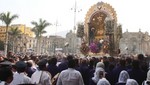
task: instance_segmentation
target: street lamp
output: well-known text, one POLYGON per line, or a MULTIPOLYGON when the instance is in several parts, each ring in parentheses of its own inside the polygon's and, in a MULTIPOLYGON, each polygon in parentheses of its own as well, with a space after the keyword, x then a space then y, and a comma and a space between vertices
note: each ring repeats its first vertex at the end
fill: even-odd
POLYGON ((61 25, 57 22, 59 21, 57 19, 56 22, 54 24, 55 28, 56 27, 54 39, 53 43, 54 47, 54 55, 55 53, 56 48, 57 44, 56 42, 57 34, 57 27, 61 25))
POLYGON ((55 39, 53 43, 54 54, 55 56, 56 50, 56 43, 55 39))
POLYGON ((73 34, 74 32, 73 37, 73 44, 72 42, 73 46, 73 53, 75 53, 75 49, 76 45, 75 47, 75 42, 76 38, 75 40, 76 32, 76 18, 77 12, 83 11, 81 10, 83 9, 78 10, 77 7, 77 1, 75 0, 75 3, 73 8, 70 9, 74 11, 74 23, 73 34))

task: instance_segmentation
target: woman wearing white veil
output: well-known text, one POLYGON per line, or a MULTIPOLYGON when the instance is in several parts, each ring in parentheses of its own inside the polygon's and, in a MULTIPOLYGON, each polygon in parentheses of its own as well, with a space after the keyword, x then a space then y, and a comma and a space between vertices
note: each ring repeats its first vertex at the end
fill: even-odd
MULTIPOLYGON (((111 85, 107 79, 105 77, 105 71, 102 71, 101 69, 103 68, 98 68, 95 70, 100 70, 98 73, 95 73, 98 75, 99 79, 97 83, 97 85, 111 85)), ((94 77, 93 76, 93 78, 94 78, 94 77)))
POLYGON ((150 69, 147 73, 147 77, 145 81, 143 81, 142 85, 150 85, 150 69))
POLYGON ((105 67, 103 62, 98 62, 96 65, 95 72, 94 73, 94 77, 91 78, 89 82, 89 85, 96 85, 100 78, 99 74, 100 72, 105 73, 104 67, 105 67))
POLYGON ((139 85, 136 80, 132 79, 127 79, 127 81, 126 85, 139 85))
MULTIPOLYGON (((92 78, 93 82, 97 84, 98 80, 99 82, 100 77, 99 73, 101 72, 105 72, 103 68, 99 67, 101 68, 97 68, 94 74, 94 77, 92 78)), ((104 74, 103 73, 103 75, 104 75, 104 74)))
POLYGON ((125 85, 127 81, 128 78, 129 80, 129 75, 127 71, 123 70, 122 72, 121 70, 118 81, 116 85, 125 85))
POLYGON ((97 84, 98 85, 111 85, 107 79, 105 78, 103 78, 99 80, 97 84))

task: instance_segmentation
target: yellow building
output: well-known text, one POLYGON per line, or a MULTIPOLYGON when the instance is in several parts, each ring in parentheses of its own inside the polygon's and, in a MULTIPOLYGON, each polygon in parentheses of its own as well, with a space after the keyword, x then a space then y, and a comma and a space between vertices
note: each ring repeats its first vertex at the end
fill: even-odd
POLYGON ((3 26, 0 26, 0 39, 1 41, 5 41, 5 35, 6 29, 5 28, 7 27, 3 26))
MULTIPOLYGON (((19 27, 17 28, 22 31, 20 32, 23 34, 25 34, 30 37, 34 37, 34 32, 32 32, 30 27, 27 27, 23 24, 14 24, 10 26, 8 30, 11 28, 19 27)), ((0 26, 0 39, 1 41, 5 41, 5 37, 6 27, 4 26, 0 26)))
POLYGON ((22 34, 25 34, 29 36, 29 37, 33 37, 34 35, 35 34, 31 31, 31 27, 26 27, 25 25, 21 24, 13 24, 15 25, 11 25, 11 27, 18 27, 19 30, 21 30, 22 34))
POLYGON ((34 36, 34 32, 31 31, 31 27, 26 27, 24 33, 25 35, 26 33, 29 37, 33 37, 34 36))
POLYGON ((20 29, 23 34, 25 31, 25 27, 26 29, 25 25, 21 24, 14 24, 9 27, 14 28, 18 27, 19 31, 20 29))

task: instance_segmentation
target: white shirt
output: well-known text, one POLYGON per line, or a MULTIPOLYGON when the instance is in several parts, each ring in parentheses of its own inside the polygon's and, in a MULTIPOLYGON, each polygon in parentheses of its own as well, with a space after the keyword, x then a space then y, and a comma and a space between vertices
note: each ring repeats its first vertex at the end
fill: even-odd
POLYGON ((0 85, 5 85, 5 83, 6 82, 2 81, 1 80, 0 85))
POLYGON ((61 72, 58 78, 57 83, 56 85, 84 85, 84 83, 82 77, 82 76, 79 71, 76 70, 71 68, 68 68, 68 69, 61 72))
POLYGON ((13 81, 9 84, 12 85, 25 84, 31 84, 31 79, 24 73, 15 73, 13 76, 13 81))
POLYGON ((40 82, 41 85, 52 85, 51 82, 51 74, 49 72, 43 71, 37 71, 34 73, 33 74, 31 78, 33 84, 38 84, 40 82))

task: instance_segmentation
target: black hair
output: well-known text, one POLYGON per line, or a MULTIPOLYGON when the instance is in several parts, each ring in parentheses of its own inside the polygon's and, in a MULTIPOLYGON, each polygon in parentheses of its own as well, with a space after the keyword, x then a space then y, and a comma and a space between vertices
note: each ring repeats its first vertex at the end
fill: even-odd
POLYGON ((57 61, 57 58, 54 57, 48 60, 48 64, 56 65, 57 61))
POLYGON ((47 59, 43 59, 39 61, 38 64, 40 70, 45 70, 46 69, 47 59))
POLYGON ((133 60, 132 64, 133 68, 138 69, 139 67, 139 61, 137 60, 133 60))
POLYGON ((13 74, 10 68, 8 68, 4 67, 0 69, 0 80, 3 81, 7 81, 9 77, 12 77, 13 79, 13 74))
POLYGON ((74 59, 72 59, 68 61, 68 68, 74 68, 76 65, 76 63, 74 59))
POLYGON ((16 61, 15 67, 16 65, 16 69, 18 73, 21 73, 26 71, 27 65, 24 61, 18 61, 17 63, 16 61))
POLYGON ((25 63, 27 64, 27 67, 32 67, 32 63, 30 62, 25 63))
POLYGON ((119 61, 121 66, 125 66, 126 65, 126 61, 124 59, 120 59, 120 61, 119 61))
POLYGON ((138 54, 138 60, 144 60, 144 55, 142 54, 138 54))
POLYGON ((127 63, 130 64, 132 63, 132 59, 129 57, 127 57, 126 60, 127 63))
POLYGON ((22 68, 18 67, 20 68, 17 67, 16 69, 18 73, 21 73, 26 71, 26 67, 20 67, 22 68))
POLYGON ((72 55, 68 55, 67 58, 68 61, 73 59, 75 57, 72 55))

